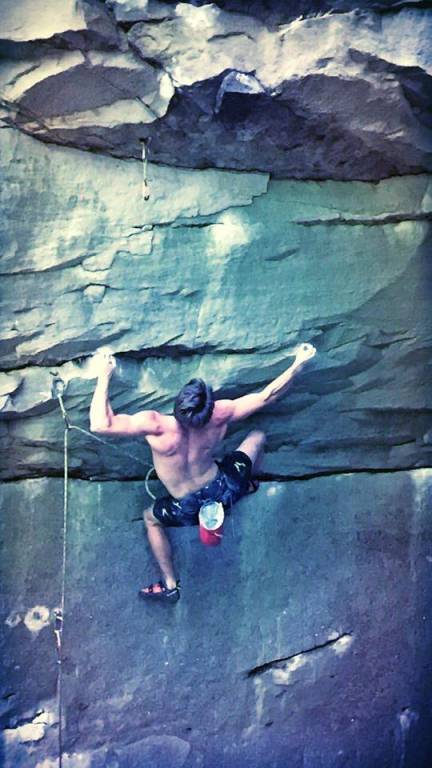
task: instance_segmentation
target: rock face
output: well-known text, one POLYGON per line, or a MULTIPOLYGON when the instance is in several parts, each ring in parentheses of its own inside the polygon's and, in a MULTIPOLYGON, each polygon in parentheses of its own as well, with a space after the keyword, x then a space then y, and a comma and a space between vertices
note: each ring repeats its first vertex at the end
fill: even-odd
MULTIPOLYGON (((211 380, 219 394, 233 396, 259 388, 289 365, 291 351, 299 341, 312 341, 320 351, 315 363, 300 375, 289 396, 231 434, 232 447, 252 425, 268 430, 270 438, 265 471, 279 478, 361 468, 384 469, 430 465, 432 394, 428 369, 431 359, 431 282, 428 227, 432 208, 430 180, 425 176, 388 180, 376 185, 362 183, 274 181, 263 175, 215 171, 187 171, 150 166, 150 201, 142 202, 139 164, 46 146, 8 129, 1 131, 4 184, 1 379, 3 478, 62 473, 62 418, 53 389, 54 373, 66 382, 65 403, 73 423, 87 429, 89 405, 94 384, 90 355, 104 343, 119 354, 119 373, 112 385, 114 407, 124 412, 149 407, 171 412, 174 396, 185 381, 197 374, 211 380)), ((75 433, 72 469, 80 477, 138 477, 144 472, 142 465, 75 433)), ((128 447, 144 462, 149 458, 141 442, 128 447)))
MULTIPOLYGON (((172 537, 182 584, 182 597, 175 607, 140 604, 135 592, 154 572, 144 544, 140 513, 145 502, 141 483, 72 483, 67 538, 67 568, 63 658, 64 764, 70 768, 181 768, 263 768, 335 766, 428 768, 431 753, 429 651, 432 638, 430 621, 432 576, 431 470, 385 475, 350 475, 286 484, 269 484, 252 499, 240 503, 227 523, 222 547, 212 551, 201 546, 195 529, 176 530, 172 537)), ((5 768, 40 768, 57 764, 58 713, 54 696, 57 670, 52 612, 60 602, 62 531, 62 480, 37 479, 2 486, 2 559, 9 595, 2 601, 3 659, 7 674, 3 689, 5 768)))
POLYGON ((0 603, 6 675, 1 693, 3 736, 0 740, 0 765, 9 768, 57 768, 59 725, 55 613, 62 594, 63 425, 60 395, 73 428, 69 432, 70 506, 66 537, 65 616, 62 657, 63 767, 77 768, 431 768, 430 643, 432 397, 431 148, 431 9, 423 2, 333 0, 180 2, 152 0, 4 0, 1 7, 0 61, 0 459, 3 584, 0 603), (142 535, 143 482, 152 458, 144 441, 97 441, 86 430, 95 374, 92 354, 107 345, 118 359, 110 393, 117 413, 153 408, 170 413, 179 387, 197 374, 212 383, 218 396, 235 397, 260 388, 289 365, 298 342, 314 342, 319 353, 294 382, 288 397, 231 431, 226 448, 233 448, 253 426, 269 434, 261 492, 235 510, 220 551, 204 551, 194 529, 175 532, 174 547, 184 591, 174 611, 137 604, 136 589, 155 575, 142 535))
POLYGON ((0 71, 0 88, 6 123, 43 140, 126 158, 140 157, 142 139, 150 139, 152 160, 179 167, 259 170, 280 178, 376 180, 395 175, 430 171, 432 167, 432 142, 430 113, 432 12, 414 3, 392 12, 392 3, 364 3, 360 12, 352 2, 302 3, 247 3, 243 3, 199 4, 113 0, 108 3, 64 0, 64 15, 51 11, 55 3, 7 1, 3 10, 3 50, 10 59, 0 71))

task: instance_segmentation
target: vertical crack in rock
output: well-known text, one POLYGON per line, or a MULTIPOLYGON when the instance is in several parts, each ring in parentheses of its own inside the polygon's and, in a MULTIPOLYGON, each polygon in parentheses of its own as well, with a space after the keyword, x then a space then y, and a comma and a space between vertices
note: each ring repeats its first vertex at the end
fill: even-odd
POLYGON ((291 660, 320 650, 325 648, 334 646, 339 643, 341 646, 350 643, 353 637, 352 632, 346 632, 338 635, 322 643, 292 654, 265 662, 250 669, 246 674, 246 678, 252 678, 260 675, 270 669, 274 668, 278 669, 281 664, 291 660))

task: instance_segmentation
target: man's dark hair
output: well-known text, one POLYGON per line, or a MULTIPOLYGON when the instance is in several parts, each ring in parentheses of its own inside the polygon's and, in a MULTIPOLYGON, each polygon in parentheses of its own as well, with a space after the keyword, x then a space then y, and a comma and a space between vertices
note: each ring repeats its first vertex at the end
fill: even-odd
POLYGON ((174 409, 174 415, 177 420, 183 427, 202 428, 210 421, 214 407, 214 398, 212 388, 199 378, 194 378, 187 383, 180 391, 176 397, 174 409))

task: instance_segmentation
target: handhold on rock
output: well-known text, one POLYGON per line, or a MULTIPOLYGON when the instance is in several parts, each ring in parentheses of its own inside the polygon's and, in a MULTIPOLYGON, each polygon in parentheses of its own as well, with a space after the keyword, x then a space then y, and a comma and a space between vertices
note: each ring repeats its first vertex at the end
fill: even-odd
POLYGON ((308 343, 302 343, 296 348, 295 352, 296 358, 296 362, 305 362, 315 356, 316 352, 316 348, 312 344, 308 343))
POLYGON ((109 373, 110 375, 117 369, 117 363, 114 355, 109 347, 101 347, 92 357, 90 370, 93 377, 97 377, 103 373, 109 373))

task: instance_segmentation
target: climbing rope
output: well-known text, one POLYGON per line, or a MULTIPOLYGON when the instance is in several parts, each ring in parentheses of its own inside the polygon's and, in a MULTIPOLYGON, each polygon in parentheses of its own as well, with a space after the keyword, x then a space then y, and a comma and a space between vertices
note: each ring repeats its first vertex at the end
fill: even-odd
POLYGON ((157 497, 149 489, 149 478, 154 469, 153 465, 140 459, 129 452, 97 436, 85 429, 71 423, 63 401, 64 383, 57 379, 54 384, 55 391, 59 404, 64 423, 63 456, 63 536, 61 582, 61 596, 60 607, 54 611, 54 632, 56 643, 58 671, 56 696, 57 700, 58 724, 58 767, 63 768, 63 688, 62 651, 65 608, 67 550, 67 538, 69 503, 69 431, 75 430, 108 447, 130 458, 148 468, 144 482, 146 491, 153 500, 157 497))
MULTIPOLYGON (((119 447, 104 439, 81 427, 70 423, 69 417, 64 405, 62 393, 57 388, 56 393, 65 424, 65 429, 78 431, 95 441, 100 443, 140 464, 148 469, 144 482, 146 491, 153 500, 157 498, 150 490, 148 484, 150 476, 154 469, 154 465, 142 460, 135 455, 128 451, 119 447)), ((58 387, 58 382, 56 382, 56 387, 58 387)))

